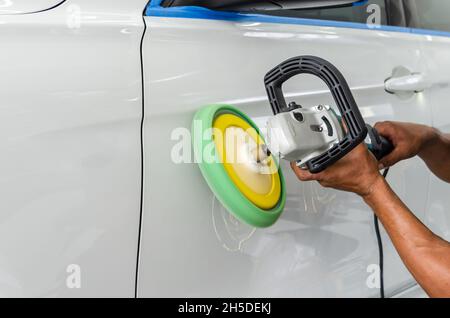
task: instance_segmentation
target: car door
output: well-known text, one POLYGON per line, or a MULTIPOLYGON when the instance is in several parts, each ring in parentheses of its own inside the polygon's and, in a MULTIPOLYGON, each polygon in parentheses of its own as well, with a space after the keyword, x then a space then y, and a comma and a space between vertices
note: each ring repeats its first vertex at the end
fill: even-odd
MULTIPOLYGON (((388 7, 384 1, 377 0, 358 7, 302 12, 281 10, 272 14, 229 14, 189 7, 163 7, 159 1, 153 0, 146 11, 146 29, 143 45, 145 103, 144 140, 144 197, 138 296, 211 296, 354 297, 379 296, 379 291, 372 281, 378 258, 372 211, 355 195, 320 188, 316 183, 300 183, 291 172, 288 163, 281 163, 287 184, 287 206, 280 220, 269 229, 253 229, 230 216, 215 198, 203 179, 197 166, 189 160, 173 160, 174 147, 187 138, 194 113, 203 106, 214 103, 224 103, 238 107, 262 125, 271 113, 263 83, 264 73, 288 58, 301 55, 316 55, 331 61, 346 77, 366 121, 371 124, 383 120, 397 120, 431 124, 431 112, 419 93, 409 92, 405 95, 385 92, 385 81, 403 72, 422 73, 425 67, 418 37, 406 28, 372 24, 373 12, 379 12, 382 24, 386 24, 388 7)), ((422 220, 426 206, 429 174, 419 160, 411 160, 394 167, 388 180, 401 197, 422 220)), ((307 106, 327 103, 333 106, 333 101, 324 84, 312 77, 300 76, 285 84, 284 91, 288 100, 307 106)), ((415 284, 383 231, 385 254, 385 283, 388 295, 393 295, 415 284)))
MULTIPOLYGON (((450 97, 450 61, 448 57, 450 53, 450 24, 448 17, 450 10, 450 2, 432 0, 428 1, 412 0, 408 2, 408 9, 413 19, 410 25, 421 40, 423 56, 426 62, 425 67, 425 73, 423 79, 426 84, 426 88, 423 92, 422 97, 426 102, 427 108, 431 110, 432 116, 433 126, 446 133, 450 133, 450 110, 448 106, 448 101, 450 97)), ((440 180, 432 174, 430 180, 429 198, 426 217, 426 223, 433 231, 450 242, 450 199, 449 195, 450 191, 449 185, 440 180)))
POLYGON ((147 0, 111 1, 107 0, 91 1, 10 0, 0 2, 0 193, 0 297, 63 297, 114 296, 133 297, 135 293, 136 257, 138 243, 141 184, 141 157, 140 126, 142 114, 142 99, 140 47, 144 26, 141 15, 147 0))

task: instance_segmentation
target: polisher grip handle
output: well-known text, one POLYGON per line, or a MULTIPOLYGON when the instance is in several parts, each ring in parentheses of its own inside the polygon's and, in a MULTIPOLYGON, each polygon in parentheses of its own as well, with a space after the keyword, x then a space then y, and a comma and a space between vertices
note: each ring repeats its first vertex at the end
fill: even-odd
POLYGON ((388 155, 394 150, 394 146, 391 141, 384 137, 380 135, 376 129, 369 125, 367 125, 368 132, 368 136, 370 139, 370 144, 368 144, 368 148, 373 154, 376 158, 378 160, 380 160, 388 155))
POLYGON ((274 115, 284 112, 289 112, 293 110, 286 102, 283 92, 282 87, 284 83, 293 77, 300 74, 308 74, 313 75, 321 79, 328 87, 333 97, 348 131, 347 135, 337 144, 331 149, 312 159, 305 163, 308 169, 312 173, 318 173, 324 170, 342 158, 356 147, 363 142, 367 135, 367 129, 363 118, 358 107, 347 82, 339 70, 330 62, 316 56, 299 56, 287 60, 277 66, 267 73, 264 80, 268 96, 274 115))
POLYGON ((377 160, 380 160, 390 154, 394 149, 394 147, 392 143, 387 139, 381 136, 380 135, 381 142, 381 146, 379 150, 375 153, 374 154, 377 160))

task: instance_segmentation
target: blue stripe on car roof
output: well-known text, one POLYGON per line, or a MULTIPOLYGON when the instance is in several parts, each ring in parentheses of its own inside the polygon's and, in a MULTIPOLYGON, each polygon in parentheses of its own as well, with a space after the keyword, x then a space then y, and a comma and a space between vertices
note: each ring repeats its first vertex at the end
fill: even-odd
MULTIPOLYGON (((450 37, 450 32, 421 29, 393 26, 375 26, 362 23, 346 22, 325 20, 285 17, 267 15, 232 12, 218 11, 196 6, 168 7, 161 7, 162 0, 151 0, 145 11, 146 16, 181 18, 219 20, 241 22, 251 22, 272 23, 287 24, 328 27, 347 28, 355 29, 372 30, 407 33, 413 34, 450 37)), ((364 5, 368 0, 363 0, 353 5, 364 5)))

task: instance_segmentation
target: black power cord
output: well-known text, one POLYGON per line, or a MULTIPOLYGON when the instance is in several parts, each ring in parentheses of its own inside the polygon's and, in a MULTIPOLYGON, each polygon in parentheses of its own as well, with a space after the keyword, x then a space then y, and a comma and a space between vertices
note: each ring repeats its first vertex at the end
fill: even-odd
MULTIPOLYGON (((385 298, 384 283, 384 262, 383 245, 380 230, 378 217, 374 213, 374 220, 375 232, 376 234, 379 253, 379 257, 380 279, 380 298, 385 298)), ((389 168, 386 168, 383 173, 383 177, 386 179, 389 172, 389 168)))
POLYGON ((377 238, 378 247, 379 251, 379 258, 380 278, 380 298, 385 298, 384 289, 384 270, 383 266, 384 264, 383 255, 383 248, 381 236, 379 226, 379 222, 378 218, 375 214, 374 216, 374 220, 375 230, 377 238))

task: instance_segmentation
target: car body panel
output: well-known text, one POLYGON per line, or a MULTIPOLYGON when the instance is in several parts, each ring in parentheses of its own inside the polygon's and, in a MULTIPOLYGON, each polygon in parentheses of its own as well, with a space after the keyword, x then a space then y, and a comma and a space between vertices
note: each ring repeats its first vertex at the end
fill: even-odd
MULTIPOLYGON (((186 12, 165 16, 166 11, 159 9, 157 16, 141 17, 148 0, 66 0, 0 1, 0 33, 1 39, 0 62, 0 176, 0 297, 134 297, 136 287, 140 297, 154 296, 255 297, 266 296, 377 297, 379 291, 369 287, 371 266, 379 262, 371 212, 357 197, 297 181, 284 161, 283 168, 288 187, 288 204, 281 220, 273 227, 262 230, 249 227, 230 217, 205 184, 196 163, 174 163, 174 150, 182 135, 190 147, 188 132, 195 111, 205 105, 218 102, 233 105, 248 113, 262 128, 270 112, 263 84, 264 73, 286 58, 303 54, 314 54, 328 59, 339 68, 347 79, 364 116, 369 123, 390 119, 431 124, 447 132, 450 128, 448 112, 444 102, 448 99, 448 39, 445 32, 392 27, 373 29, 363 24, 244 15, 239 18, 192 19, 186 12), (384 82, 398 65, 429 76, 432 87, 407 99, 384 92, 384 82), (73 269, 79 269, 80 288, 71 288, 73 269), (145 113, 142 141, 141 126, 143 105, 145 113), (141 42, 145 34, 141 62, 141 42)), ((416 159, 396 165, 387 178, 400 196, 422 220, 443 237, 450 239, 448 190, 443 183, 430 175, 421 160, 416 159)), ((406 297, 424 295, 404 266, 383 229, 385 256, 385 282, 388 296, 406 297)), ((287 98, 308 106, 333 102, 322 82, 310 77, 297 77, 285 85, 287 98)))
MULTIPOLYGON (((369 123, 391 119, 431 124, 431 115, 419 98, 404 100, 385 92, 384 83, 396 66, 402 65, 416 72, 424 71, 418 36, 407 33, 248 21, 228 21, 163 17, 146 17, 147 30, 143 44, 145 90, 146 94, 144 132, 144 203, 138 296, 235 296, 376 297, 378 290, 367 287, 369 265, 378 264, 378 253, 373 226, 373 215, 360 199, 353 195, 322 189, 317 185, 298 182, 289 170, 287 162, 282 164, 287 183, 288 199, 287 208, 278 223, 269 229, 255 230, 232 218, 215 199, 195 164, 174 164, 172 149, 180 140, 175 130, 182 127, 189 129, 194 112, 204 105, 222 103, 235 105, 253 118, 258 124, 263 125, 270 113, 263 83, 264 73, 285 59, 302 54, 317 55, 329 60, 339 68, 347 79, 364 116, 369 123)), ((428 173, 419 159, 400 164, 389 176, 392 185, 409 206, 423 219, 427 196, 428 173)), ((330 94, 316 78, 298 78, 285 86, 285 94, 305 106, 332 102, 330 94)), ((401 263, 387 236, 383 233, 386 257, 386 283, 388 296, 409 287, 415 282, 401 263)))
POLYGON ((142 11, 147 1, 138 0, 116 1, 99 0, 68 1, 52 10, 28 15, 0 15, 0 36, 2 40, 0 54, 0 131, 2 155, 0 159, 0 270, 0 296, 48 296, 71 297, 106 296, 134 297, 140 206, 141 180, 141 159, 140 128, 142 104, 140 45, 144 27, 142 11), (69 288, 67 281, 72 273, 71 263, 81 268, 81 288, 69 288))

